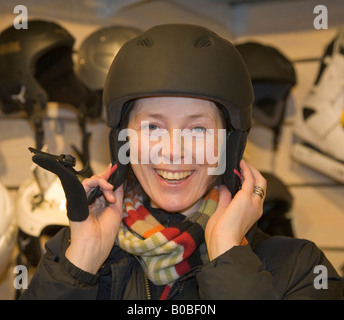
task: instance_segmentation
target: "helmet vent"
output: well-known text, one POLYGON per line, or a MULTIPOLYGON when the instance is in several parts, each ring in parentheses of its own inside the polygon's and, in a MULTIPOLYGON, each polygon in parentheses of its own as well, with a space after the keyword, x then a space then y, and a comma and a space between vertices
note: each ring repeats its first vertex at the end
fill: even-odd
POLYGON ((204 48, 212 46, 212 42, 208 37, 202 38, 197 40, 195 44, 195 47, 200 48, 204 48))
POLYGON ((150 38, 146 37, 147 38, 140 39, 138 43, 139 46, 146 47, 151 47, 153 44, 152 40, 150 38))

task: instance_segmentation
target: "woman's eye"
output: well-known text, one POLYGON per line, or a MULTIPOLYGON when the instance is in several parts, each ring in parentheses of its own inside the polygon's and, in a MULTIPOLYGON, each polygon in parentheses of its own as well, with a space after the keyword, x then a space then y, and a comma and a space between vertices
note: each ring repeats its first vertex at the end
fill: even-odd
POLYGON ((153 137, 160 137, 166 134, 166 130, 165 129, 160 127, 159 124, 148 123, 148 122, 141 126, 141 134, 153 137))
POLYGON ((206 133, 207 133, 207 129, 203 127, 199 126, 196 126, 190 129, 184 129, 182 132, 183 136, 188 137, 193 137, 204 138, 206 133))
POLYGON ((145 122, 141 122, 141 131, 154 131, 158 129, 159 129, 158 125, 152 124, 148 122, 144 121, 145 122))
POLYGON ((158 126, 153 124, 149 124, 148 127, 149 130, 157 130, 158 128, 158 126))
POLYGON ((195 133, 199 133, 206 132, 206 128, 202 127, 195 127, 190 130, 195 133))

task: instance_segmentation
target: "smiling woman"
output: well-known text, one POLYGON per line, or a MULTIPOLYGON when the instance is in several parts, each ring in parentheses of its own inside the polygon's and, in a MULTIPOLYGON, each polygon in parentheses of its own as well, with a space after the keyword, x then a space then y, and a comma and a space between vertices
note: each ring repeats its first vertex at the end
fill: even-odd
POLYGON ((131 162, 131 167, 141 186, 150 200, 153 206, 171 212, 192 212, 199 207, 199 203, 206 192, 213 177, 208 174, 209 164, 204 161, 206 157, 205 149, 212 149, 213 153, 217 153, 218 135, 215 133, 215 139, 206 139, 205 131, 223 129, 223 120, 217 107, 213 102, 201 99, 181 97, 151 97, 138 99, 130 111, 128 127, 132 129, 137 133, 138 141, 130 145, 130 153, 138 156, 138 163, 131 162), (175 130, 181 132, 188 130, 197 139, 191 139, 191 143, 185 143, 184 139, 176 138, 175 130), (158 143, 157 139, 151 139, 152 135, 156 137, 168 137, 168 139, 162 139, 162 143, 158 143), (141 157, 146 158, 148 154, 150 162, 144 162, 141 157), (142 123, 146 121, 150 125, 142 128, 142 123), (159 157, 161 161, 156 161, 155 156, 159 157), (145 130, 147 134, 141 134, 145 130), (197 144, 196 140, 201 140, 197 144))
POLYGON ((117 54, 110 68, 105 84, 103 97, 110 133, 111 163, 106 171, 82 182, 86 195, 100 189, 103 193, 88 207, 89 213, 87 219, 82 221, 70 221, 70 228, 62 231, 47 244, 47 251, 23 298, 40 299, 207 299, 293 299, 314 298, 339 299, 343 297, 343 282, 321 251, 310 241, 277 237, 270 237, 259 230, 256 223, 261 216, 267 185, 259 171, 241 159, 250 127, 253 97, 251 80, 243 60, 232 44, 209 30, 199 26, 179 24, 155 26, 138 37, 128 41, 117 54), (328 290, 317 290, 314 286, 314 274, 310 270, 321 264, 328 269, 328 290), (221 160, 225 168, 219 175, 207 169, 221 168, 221 160), (120 156, 129 152, 128 160, 122 162, 120 156), (206 156, 209 149, 215 156, 213 160, 206 156))

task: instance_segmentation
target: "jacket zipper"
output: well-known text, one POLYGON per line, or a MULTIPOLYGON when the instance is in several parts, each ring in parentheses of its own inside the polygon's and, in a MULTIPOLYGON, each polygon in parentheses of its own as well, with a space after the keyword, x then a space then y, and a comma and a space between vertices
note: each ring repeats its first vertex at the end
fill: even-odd
MULTIPOLYGON (((134 256, 140 265, 144 275, 144 281, 145 287, 147 298, 147 300, 151 300, 151 294, 150 290, 148 277, 144 268, 144 266, 142 262, 139 257, 135 256, 134 256)), ((187 281, 183 281, 178 291, 179 294, 184 288, 185 282, 187 281)))
POLYGON ((141 260, 138 258, 140 257, 134 256, 139 263, 143 271, 144 277, 144 282, 146 291, 147 299, 150 300, 151 300, 151 294, 149 284, 148 278, 145 270, 141 260))

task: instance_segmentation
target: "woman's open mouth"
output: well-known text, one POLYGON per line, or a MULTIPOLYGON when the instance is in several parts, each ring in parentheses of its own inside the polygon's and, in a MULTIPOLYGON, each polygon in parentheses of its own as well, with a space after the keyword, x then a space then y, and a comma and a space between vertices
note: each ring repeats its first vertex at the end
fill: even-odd
POLYGON ((174 172, 155 169, 154 169, 157 174, 168 183, 178 183, 183 181, 190 177, 193 174, 194 170, 186 171, 178 171, 174 172))

